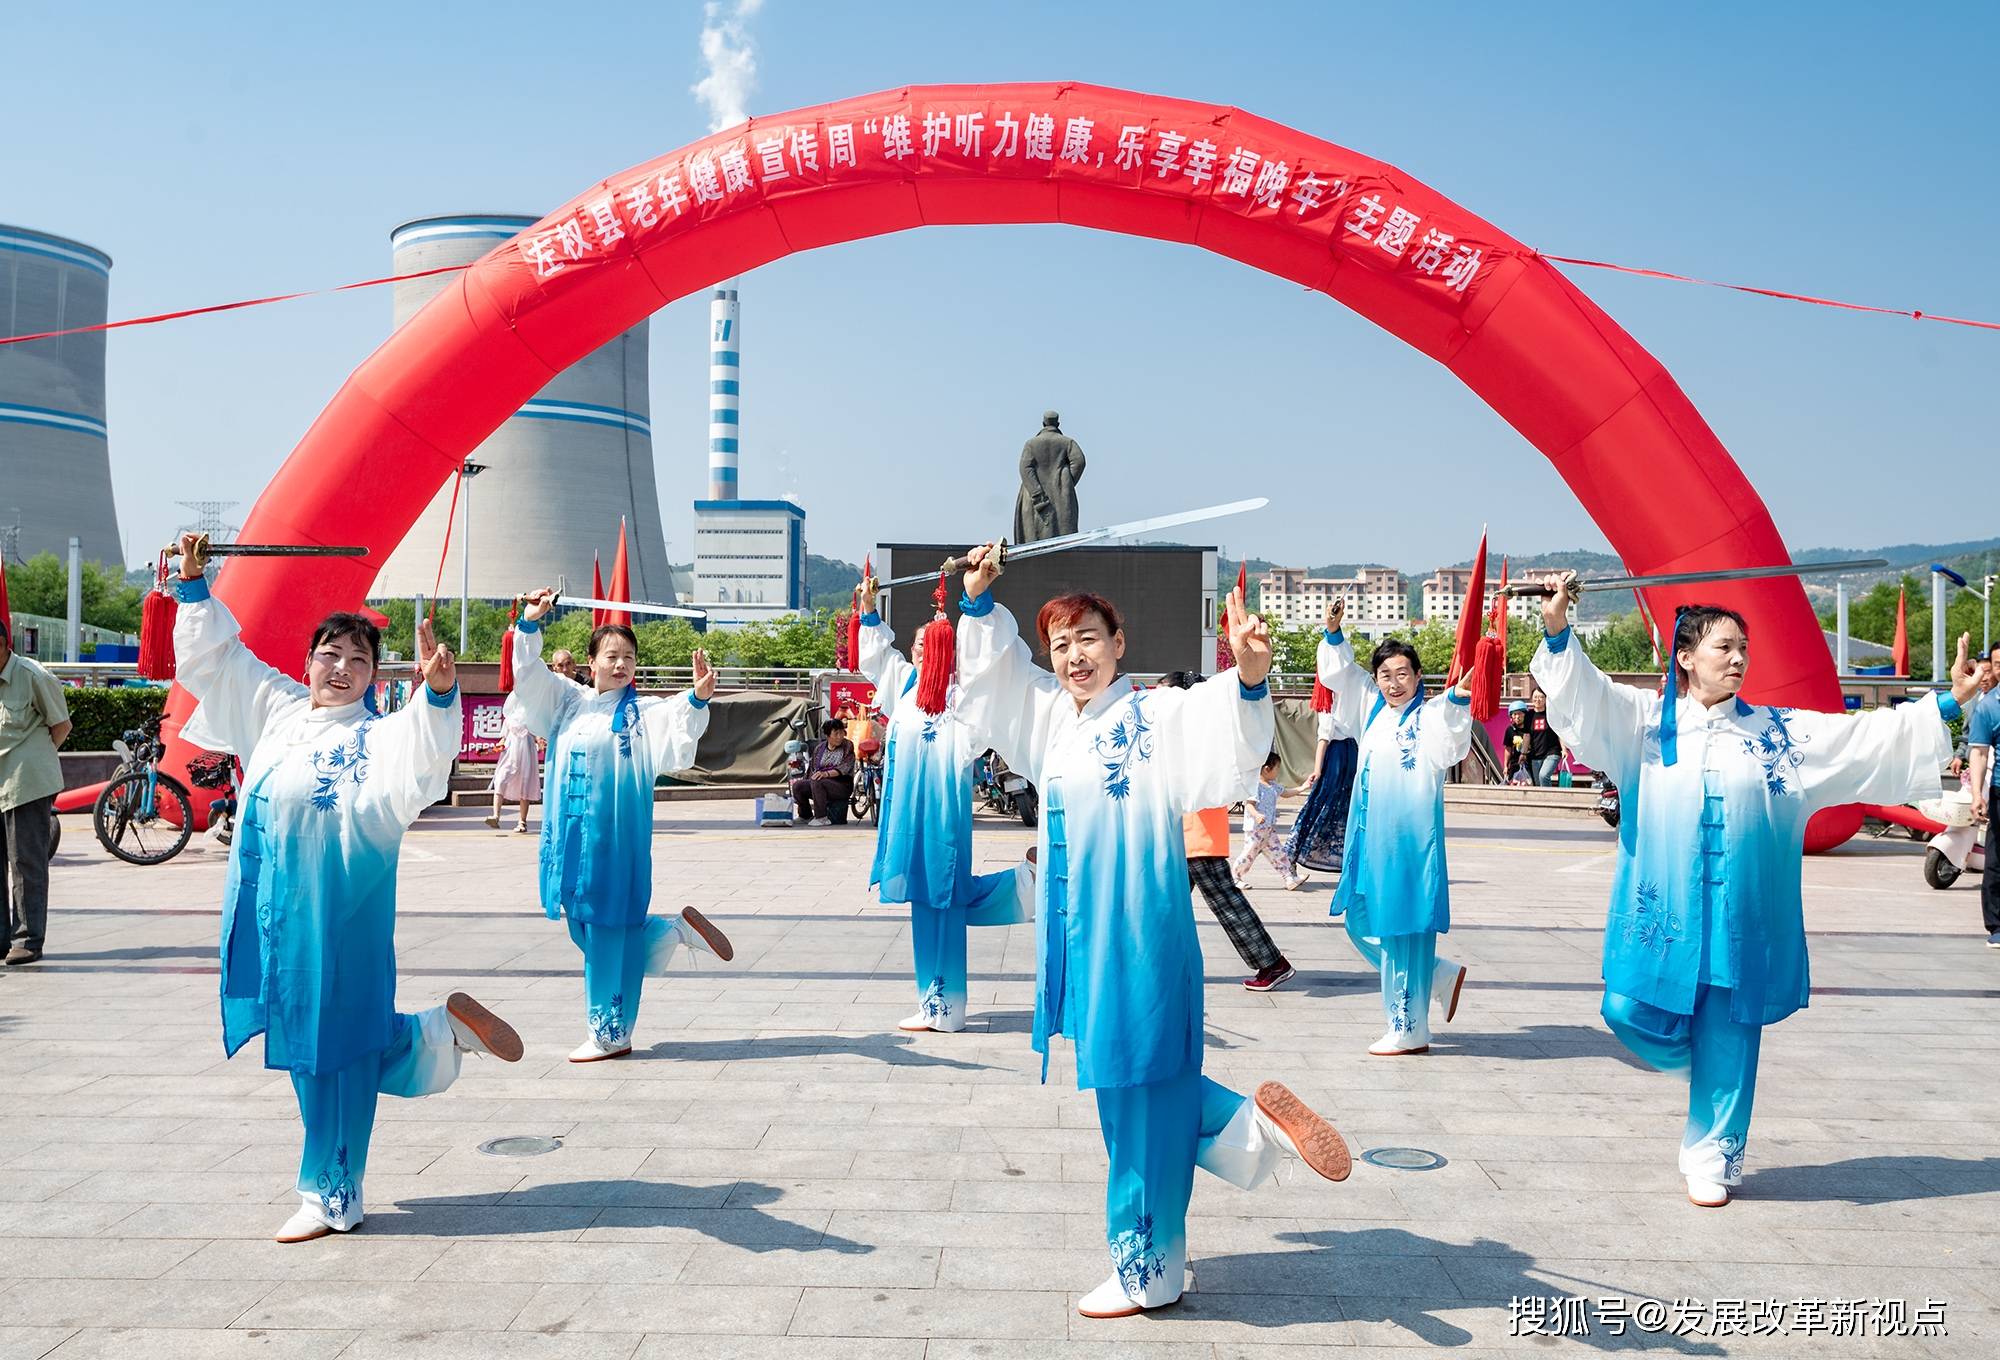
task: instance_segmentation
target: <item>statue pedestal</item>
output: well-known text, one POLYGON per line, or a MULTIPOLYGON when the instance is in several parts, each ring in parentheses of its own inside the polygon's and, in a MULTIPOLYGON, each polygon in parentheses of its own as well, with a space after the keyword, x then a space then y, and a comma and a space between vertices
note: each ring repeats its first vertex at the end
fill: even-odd
MULTIPOLYGON (((1090 591, 1110 600, 1122 614, 1128 649, 1120 669, 1144 679, 1172 669, 1214 673, 1216 626, 1220 603, 1215 586, 1219 550, 1214 546, 1116 545, 1082 548, 1011 562, 994 587, 994 596, 1017 617, 1024 639, 1040 653, 1033 623, 1042 605, 1055 596, 1074 591, 1090 591)), ((875 546, 872 559, 879 579, 920 572, 966 550, 966 544, 888 543, 875 546)), ((883 614, 906 651, 918 628, 933 618, 933 584, 899 586, 889 597, 883 614)), ((956 623, 962 580, 955 572, 948 584, 947 613, 956 623)))

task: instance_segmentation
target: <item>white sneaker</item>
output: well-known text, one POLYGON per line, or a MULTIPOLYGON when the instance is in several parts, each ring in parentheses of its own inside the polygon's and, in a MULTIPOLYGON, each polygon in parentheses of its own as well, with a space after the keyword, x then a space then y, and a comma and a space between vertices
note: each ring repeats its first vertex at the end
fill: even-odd
POLYGON ((726 962, 734 959, 733 947, 727 936, 712 922, 691 905, 683 908, 674 927, 674 933, 678 935, 680 943, 691 949, 708 953, 726 962))
MULTIPOLYGON (((1077 1313, 1087 1318, 1106 1319, 1130 1316, 1146 1311, 1147 1306, 1131 1299, 1118 1275, 1114 1272, 1110 1277, 1079 1300, 1077 1313)), ((1178 1296, 1165 1302, 1177 1302, 1178 1296)))
POLYGON ((1347 1179, 1351 1169, 1351 1158, 1346 1142, 1338 1130, 1281 1082, 1269 1081, 1260 1084, 1252 1098, 1254 1118, 1265 1138, 1321 1176, 1337 1182, 1347 1179))
POLYGON ((1439 956, 1435 963, 1432 1001, 1441 1010, 1443 1023, 1450 1023, 1455 1017, 1468 969, 1439 956))
POLYGON ((1421 1031, 1399 1032, 1391 1029, 1367 1049, 1371 1056, 1405 1056, 1427 1053, 1430 1047, 1428 1035, 1421 1031))
POLYGON ((467 1052, 487 1053, 507 1062, 518 1062, 524 1054, 524 1045, 514 1028, 464 992, 454 992, 446 999, 445 1008, 456 1045, 467 1052))
POLYGON ((829 827, 833 824, 829 818, 813 818, 808 820, 807 825, 811 827, 829 827))
POLYGON ((568 1060, 573 1063, 589 1063, 625 1056, 631 1052, 631 1046, 629 1042, 611 1048, 601 1044, 593 1035, 570 1054, 568 1060))
POLYGON ((901 1031, 917 1032, 930 1031, 933 1027, 930 1019, 924 1012, 920 1011, 898 1022, 897 1027, 901 1031))
POLYGON ((338 1232, 350 1231, 362 1221, 359 1213, 344 1226, 331 1221, 317 1204, 302 1201, 300 1208, 288 1219, 273 1238, 279 1244, 294 1244, 309 1241, 338 1232))
POLYGON ((1698 1207, 1709 1208, 1725 1207, 1729 1202, 1729 1188, 1721 1183, 1690 1176, 1687 1179, 1687 1191, 1689 1200, 1698 1207))

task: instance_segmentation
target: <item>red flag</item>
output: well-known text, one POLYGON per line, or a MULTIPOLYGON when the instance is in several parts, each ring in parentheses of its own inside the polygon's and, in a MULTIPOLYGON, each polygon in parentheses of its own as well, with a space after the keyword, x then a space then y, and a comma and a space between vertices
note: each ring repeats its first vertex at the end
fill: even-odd
MULTIPOLYGON (((618 546, 607 594, 601 598, 625 603, 630 603, 630 590, 625 519, 621 517, 618 546)), ((605 622, 631 627, 631 614, 626 611, 607 610, 605 622)))
POLYGON ((1495 596, 1492 613, 1495 634, 1500 642, 1502 656, 1506 658, 1509 635, 1509 599, 1506 594, 1509 576, 1508 559, 1503 555, 1503 566, 1499 589, 1495 596))
POLYGON ((11 641, 11 614, 8 599, 4 558, 0 558, 0 627, 4 627, 11 641))
POLYGON ((1461 611, 1453 657, 1444 682, 1448 687, 1455 685, 1471 666, 1485 611, 1485 582, 1487 547, 1487 534, 1483 527, 1481 541, 1472 569, 1472 576, 1461 611))
MULTIPOLYGON (((606 598, 599 555, 594 551, 593 556, 593 574, 592 597, 600 599, 606 598)), ((599 609, 593 609, 592 614, 593 629, 606 622, 606 611, 599 609)))
POLYGON ((1906 611, 1906 588, 1901 588, 1899 594, 1893 649, 1893 659, 1894 673, 1899 676, 1910 675, 1910 655, 1906 611))

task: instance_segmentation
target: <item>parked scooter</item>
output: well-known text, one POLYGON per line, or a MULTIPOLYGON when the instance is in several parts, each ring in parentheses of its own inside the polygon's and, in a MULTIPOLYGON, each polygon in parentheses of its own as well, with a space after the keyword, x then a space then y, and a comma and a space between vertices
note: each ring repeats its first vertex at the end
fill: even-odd
POLYGON ((1966 791, 1919 802, 1915 806, 1920 814, 1941 824, 1942 829, 1931 837, 1925 856, 1924 873, 1926 882, 1935 889, 1948 889, 1965 873, 1984 874, 1985 825, 1973 819, 1971 792, 1966 791))
POLYGON ((1039 813, 1039 793, 1025 777, 1010 771, 997 753, 989 750, 974 762, 975 791, 986 807, 1003 815, 1018 815, 1025 826, 1032 827, 1037 825, 1039 813))

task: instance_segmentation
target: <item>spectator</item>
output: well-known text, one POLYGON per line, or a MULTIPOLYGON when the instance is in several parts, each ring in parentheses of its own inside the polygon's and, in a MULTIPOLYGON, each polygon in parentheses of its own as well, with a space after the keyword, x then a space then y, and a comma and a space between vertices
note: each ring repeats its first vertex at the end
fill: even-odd
POLYGON ((1532 784, 1541 787, 1554 787, 1557 782, 1557 772, 1564 753, 1561 739, 1547 718, 1547 695, 1539 687, 1531 694, 1531 708, 1528 718, 1528 742, 1527 759, 1532 784))
POLYGON ((576 674, 576 668, 573 655, 568 649, 558 649, 551 653, 547 663, 549 670, 564 679, 589 687, 587 680, 580 680, 576 674))
POLYGON ((1296 890, 1306 880, 1294 868, 1279 839, 1277 829, 1277 803, 1282 790, 1280 784, 1281 756, 1273 750, 1262 767, 1255 802, 1245 804, 1246 824, 1246 846, 1234 863, 1233 870, 1238 887, 1246 887, 1248 873, 1260 855, 1268 857, 1288 890, 1296 890))
POLYGON ((1516 700, 1509 704, 1509 721, 1505 736, 1506 758, 1504 777, 1508 784, 1528 782, 1527 765, 1528 728, 1530 708, 1528 702, 1516 700))
POLYGON ((0 619, 0 893, 8 899, 8 965, 32 964, 42 956, 45 939, 54 801, 64 784, 58 750, 73 728, 59 681, 34 660, 13 653, 6 619, 0 619))
POLYGON ((848 741, 844 722, 837 718, 826 723, 822 730, 822 740, 814 744, 808 755, 805 775, 792 781, 791 790, 799 817, 809 826, 845 825, 847 819, 855 766, 854 748, 848 741))
POLYGON ((1988 685, 1987 691, 1973 701, 1967 712, 1966 731, 1970 757, 1970 778, 1975 822, 1985 820, 1985 863, 1981 891, 1983 920, 1990 948, 2000 949, 2000 863, 2000 836, 1996 836, 1996 820, 1991 816, 1995 782, 2000 782, 2000 770, 1994 759, 1995 734, 2000 731, 2000 693, 1991 688, 1989 679, 1996 667, 1990 654, 1981 683, 1988 685))

